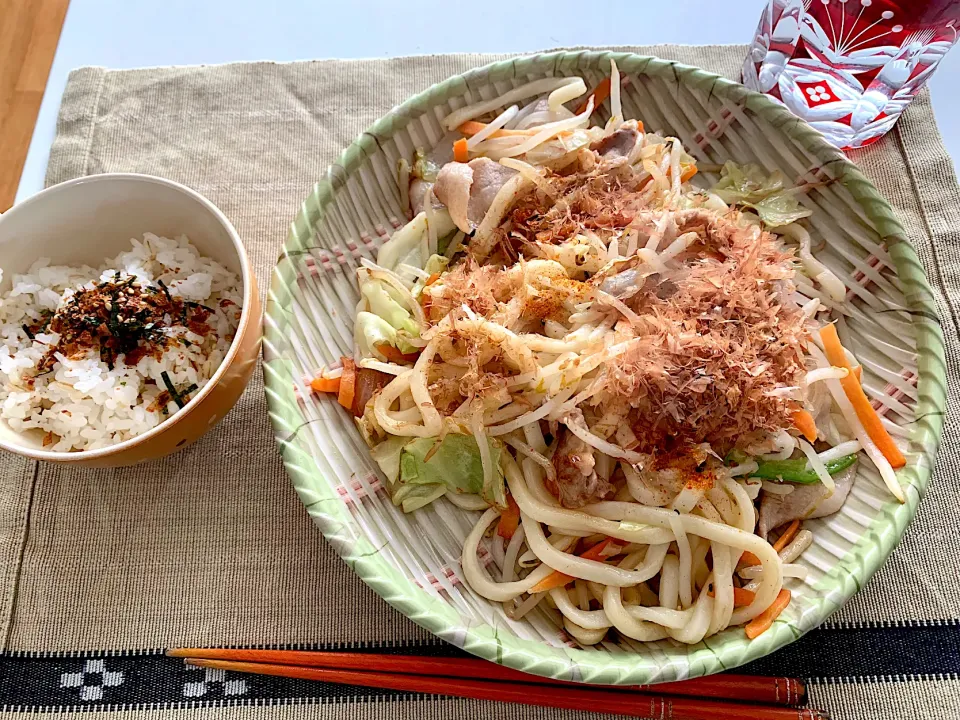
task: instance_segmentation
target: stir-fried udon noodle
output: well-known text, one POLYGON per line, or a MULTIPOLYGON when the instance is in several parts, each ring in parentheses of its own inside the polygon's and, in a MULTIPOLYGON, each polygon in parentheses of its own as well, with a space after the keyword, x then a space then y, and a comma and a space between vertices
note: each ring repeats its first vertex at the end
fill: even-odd
POLYGON ((313 380, 313 389, 334 393, 353 411, 397 505, 409 512, 444 497, 465 509, 482 511, 462 547, 462 577, 477 594, 503 604, 509 617, 520 618, 537 606, 554 616, 580 645, 597 644, 611 631, 643 642, 667 637, 692 644, 731 626, 744 625, 750 638, 764 631, 791 600, 784 579, 805 576, 797 560, 814 539, 800 522, 837 512, 850 491, 860 462, 871 463, 894 496, 904 499, 894 471, 905 459, 860 386, 860 364, 843 346, 831 311, 846 295, 844 283, 813 256, 802 201, 806 187, 788 187, 780 174, 727 163, 709 191, 690 183, 698 169, 679 141, 624 119, 620 76, 612 62, 612 77, 590 94, 580 78, 550 78, 524 84, 496 98, 459 108, 442 121, 450 134, 428 155, 422 149, 398 166, 401 199, 412 217, 360 270, 354 357, 313 380))

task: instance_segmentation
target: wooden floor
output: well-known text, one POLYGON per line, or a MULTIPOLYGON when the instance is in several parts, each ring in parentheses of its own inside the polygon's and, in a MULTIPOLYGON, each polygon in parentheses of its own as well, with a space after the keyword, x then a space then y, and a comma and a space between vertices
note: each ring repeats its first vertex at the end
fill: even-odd
POLYGON ((9 208, 13 203, 67 9, 70 0, 0 0, 0 213, 9 208))

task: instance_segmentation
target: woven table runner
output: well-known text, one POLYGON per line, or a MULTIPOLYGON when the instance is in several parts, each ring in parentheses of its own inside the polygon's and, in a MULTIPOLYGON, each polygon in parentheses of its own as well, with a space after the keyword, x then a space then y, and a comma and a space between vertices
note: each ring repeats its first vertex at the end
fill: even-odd
MULTIPOLYGON (((0 478, 0 705, 10 717, 45 711, 101 717, 342 718, 587 718, 599 716, 188 669, 161 654, 164 647, 216 645, 345 648, 432 654, 456 653, 392 609, 353 575, 313 526, 291 487, 274 446, 259 372, 235 409, 202 441, 165 460, 126 469, 96 470, 57 467, 3 454, 0 478)), ((252 257, 262 290, 301 200, 343 148, 384 112, 436 81, 506 56, 466 54, 381 60, 267 63, 115 71, 87 67, 73 72, 64 95, 47 174, 48 185, 92 173, 127 171, 160 175, 186 184, 210 198, 233 221, 252 257)), ((950 397, 941 453, 930 489, 903 541, 872 581, 823 627, 744 671, 810 678, 812 705, 830 710, 835 718, 960 718, 960 552, 960 443, 955 395, 950 397)), ((851 156, 893 204, 919 253, 940 306, 951 389, 958 380, 960 291, 960 189, 937 130, 929 98, 924 91, 885 139, 851 156)), ((746 46, 622 48, 688 63, 737 79, 746 46)))

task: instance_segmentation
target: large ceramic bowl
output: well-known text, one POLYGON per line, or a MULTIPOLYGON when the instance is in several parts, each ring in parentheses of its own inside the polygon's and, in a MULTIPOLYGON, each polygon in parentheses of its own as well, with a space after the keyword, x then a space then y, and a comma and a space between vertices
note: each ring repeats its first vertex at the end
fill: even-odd
POLYGON ((222 419, 236 403, 250 379, 259 353, 261 310, 254 272, 240 238, 230 221, 209 200, 179 183, 147 175, 112 173, 79 178, 49 188, 19 204, 0 216, 0 266, 4 271, 0 289, 8 290, 14 274, 24 272, 40 257, 50 258, 53 264, 98 266, 107 258, 130 248, 130 238, 141 238, 146 231, 169 237, 187 235, 202 255, 214 259, 241 276, 243 307, 236 335, 221 365, 203 388, 195 394, 183 408, 152 429, 132 439, 100 449, 72 452, 56 452, 44 449, 42 432, 19 433, 0 421, 0 447, 35 459, 93 467, 111 467, 129 465, 162 457, 195 441, 222 419))
MULTIPOLYGON (((860 172, 814 130, 772 100, 703 70, 649 57, 590 51, 556 53, 502 62, 452 78, 423 92, 386 115, 349 147, 304 201, 273 276, 267 313, 265 347, 267 393, 279 447, 299 495, 326 537, 358 575, 401 612, 447 641, 490 660, 540 675, 599 683, 647 683, 708 674, 761 657, 813 628, 854 594, 887 557, 913 517, 929 478, 941 428, 945 394, 942 339, 923 270, 889 206, 860 172), (795 599, 770 630, 751 642, 735 627, 690 648, 666 641, 644 644, 626 640, 581 649, 545 616, 530 616, 517 623, 463 584, 459 561, 462 540, 475 521, 473 515, 442 501, 408 516, 394 508, 350 416, 331 399, 311 395, 303 379, 352 350, 352 318, 358 297, 354 272, 361 257, 374 258, 378 246, 404 221, 394 174, 398 159, 443 136, 438 120, 453 109, 540 77, 582 75, 589 88, 608 75, 611 55, 629 81, 622 98, 626 116, 642 119, 647 128, 675 134, 702 164, 758 162, 769 170, 780 168, 788 178, 827 181, 802 199, 814 212, 808 220, 816 241, 824 243, 817 256, 854 289, 842 308, 852 347, 864 364, 867 392, 885 401, 887 418, 909 439, 908 465, 898 473, 908 498, 905 504, 895 502, 866 463, 841 513, 808 523, 816 540, 800 561, 810 570, 806 581, 788 581, 795 599)), ((703 171, 696 180, 709 186, 717 177, 703 171)))

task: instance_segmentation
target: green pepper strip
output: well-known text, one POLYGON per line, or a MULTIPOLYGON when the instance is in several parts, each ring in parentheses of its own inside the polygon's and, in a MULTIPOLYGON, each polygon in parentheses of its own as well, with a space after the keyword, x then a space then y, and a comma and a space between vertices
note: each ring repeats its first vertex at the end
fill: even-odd
MULTIPOLYGON (((757 470, 747 474, 751 477, 802 484, 813 484, 819 481, 819 477, 813 469, 808 468, 808 462, 806 458, 801 458, 773 461, 765 461, 755 457, 751 457, 740 451, 735 450, 727 455, 727 461, 738 465, 753 459, 758 465, 757 470)), ((834 475, 848 468, 857 461, 857 453, 830 460, 825 463, 827 471, 830 475, 834 475)))

